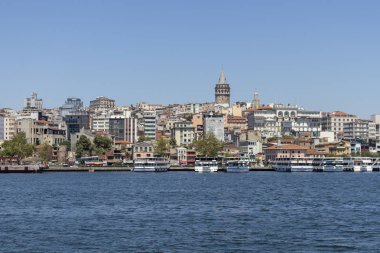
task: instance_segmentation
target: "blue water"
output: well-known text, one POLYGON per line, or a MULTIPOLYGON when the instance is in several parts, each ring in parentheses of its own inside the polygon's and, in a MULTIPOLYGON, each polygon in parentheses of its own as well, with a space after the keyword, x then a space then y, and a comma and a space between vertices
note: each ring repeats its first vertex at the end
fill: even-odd
POLYGON ((203 174, 184 172, 152 173, 54 173, 32 174, 0 174, 0 252, 186 252, 380 252, 380 173, 294 173, 256 172, 245 174, 229 174, 225 173, 203 174))

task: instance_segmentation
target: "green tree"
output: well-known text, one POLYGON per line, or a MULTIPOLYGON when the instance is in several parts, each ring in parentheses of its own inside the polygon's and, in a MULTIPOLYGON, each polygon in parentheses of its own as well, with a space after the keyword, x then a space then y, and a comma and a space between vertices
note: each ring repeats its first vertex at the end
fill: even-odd
POLYGON ((171 140, 170 138, 169 145, 173 147, 174 147, 178 146, 177 145, 176 139, 172 138, 171 140))
POLYGON ((90 139, 83 135, 82 134, 76 144, 76 150, 77 158, 79 158, 83 156, 84 155, 92 155, 92 150, 93 152, 94 147, 92 144, 90 139))
POLYGON ((105 136, 101 136, 99 135, 95 137, 93 142, 96 148, 102 148, 103 150, 107 150, 111 148, 112 146, 112 140, 109 138, 105 136))
POLYGON ((143 135, 141 137, 140 135, 137 142, 142 142, 150 140, 149 139, 147 136, 143 135))
POLYGON ((19 163, 24 158, 32 155, 34 151, 34 148, 32 144, 28 144, 26 140, 26 136, 24 132, 20 132, 15 135, 13 139, 11 140, 4 141, 2 145, 2 156, 7 156, 13 158, 17 158, 18 162, 19 163))
POLYGON ((60 146, 66 146, 66 150, 69 151, 71 151, 71 142, 68 140, 66 140, 62 142, 61 141, 60 146))
POLYGON ((166 154, 169 149, 168 144, 162 136, 157 140, 157 141, 154 147, 155 152, 158 156, 162 156, 161 157, 166 155, 166 154))
POLYGON ((210 132, 205 135, 199 140, 194 143, 195 149, 199 154, 200 155, 206 157, 216 157, 219 151, 223 150, 223 142, 218 140, 213 133, 210 132))
POLYGON ((46 164, 48 162, 52 159, 52 146, 47 143, 44 143, 40 148, 38 152, 38 155, 41 161, 42 162, 46 164))

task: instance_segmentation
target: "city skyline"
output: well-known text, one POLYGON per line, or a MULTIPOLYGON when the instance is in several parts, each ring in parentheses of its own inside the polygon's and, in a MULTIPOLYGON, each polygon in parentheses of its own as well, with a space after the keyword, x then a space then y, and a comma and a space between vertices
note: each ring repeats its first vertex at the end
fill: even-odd
POLYGON ((27 2, 2 2, 0 10, 0 30, 4 36, 0 43, 0 81, 2 89, 0 97, 0 107, 21 108, 23 99, 35 91, 44 101, 45 107, 59 107, 67 97, 80 97, 87 105, 90 100, 102 95, 115 99, 118 105, 129 105, 142 101, 167 104, 214 101, 214 89, 223 63, 227 79, 231 87, 231 101, 251 101, 255 90, 259 93, 263 103, 275 102, 297 104, 311 110, 332 111, 345 111, 366 118, 379 112, 377 99, 379 74, 380 36, 375 32, 380 21, 376 11, 380 5, 377 1, 321 1, 317 3, 270 1, 235 2, 221 1, 216 5, 211 2, 178 3, 174 1, 152 2, 112 2, 92 1, 56 3, 44 1, 27 2))

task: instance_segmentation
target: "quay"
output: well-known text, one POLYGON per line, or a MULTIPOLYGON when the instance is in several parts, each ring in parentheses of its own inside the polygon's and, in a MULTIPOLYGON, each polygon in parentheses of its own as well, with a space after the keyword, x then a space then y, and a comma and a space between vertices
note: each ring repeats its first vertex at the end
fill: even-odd
POLYGON ((0 173, 40 173, 45 169, 37 165, 4 165, 0 166, 0 173))

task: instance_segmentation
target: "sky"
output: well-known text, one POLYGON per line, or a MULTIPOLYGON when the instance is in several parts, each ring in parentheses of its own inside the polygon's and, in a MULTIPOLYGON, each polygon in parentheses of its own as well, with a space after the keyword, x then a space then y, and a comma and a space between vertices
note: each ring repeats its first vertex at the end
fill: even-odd
POLYGON ((89 101, 101 95, 115 99, 117 105, 129 105, 141 101, 164 104, 214 101, 214 88, 223 65, 227 79, 231 87, 231 101, 251 101, 255 91, 259 92, 262 103, 279 103, 300 105, 309 110, 333 111, 341 110, 367 118, 372 114, 380 113, 380 14, 380 0, 250 0, 218 1, 188 0, 71 0, 61 1, 39 0, 0 0, 0 107, 22 109, 23 99, 35 91, 44 101, 44 106, 49 108, 62 106, 67 97, 80 97, 87 106, 89 101))

